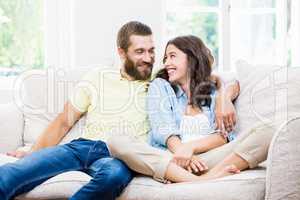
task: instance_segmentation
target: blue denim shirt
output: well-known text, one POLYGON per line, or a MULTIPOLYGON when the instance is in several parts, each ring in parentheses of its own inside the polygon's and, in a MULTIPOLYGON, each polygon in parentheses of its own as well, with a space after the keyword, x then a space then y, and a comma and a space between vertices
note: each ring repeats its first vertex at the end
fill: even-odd
MULTIPOLYGON (((178 85, 176 94, 174 90, 171 86, 170 83, 165 80, 160 78, 156 78, 151 82, 148 90, 147 103, 147 110, 151 128, 149 135, 149 142, 152 146, 161 148, 166 150, 166 142, 169 137, 173 135, 176 135, 180 137, 180 123, 188 102, 187 96, 181 88, 178 85)), ((203 107, 202 109, 204 114, 208 117, 211 129, 215 129, 215 102, 216 92, 211 93, 211 105, 208 107, 203 107)), ((229 141, 233 140, 236 134, 230 133, 228 137, 229 141)))

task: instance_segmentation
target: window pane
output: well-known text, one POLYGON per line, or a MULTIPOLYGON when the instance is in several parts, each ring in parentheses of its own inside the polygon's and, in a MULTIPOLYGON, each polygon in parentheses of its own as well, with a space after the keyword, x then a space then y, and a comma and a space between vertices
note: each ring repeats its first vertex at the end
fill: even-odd
POLYGON ((233 65, 237 60, 242 59, 250 63, 255 64, 272 64, 276 63, 276 27, 275 14, 266 14, 250 15, 236 14, 232 13, 231 34, 231 57, 233 65))
POLYGON ((219 0, 167 0, 167 8, 168 8, 176 6, 184 6, 191 7, 195 6, 200 7, 198 6, 205 7, 218 7, 219 3, 219 0))
POLYGON ((232 8, 274 8, 275 6, 275 1, 277 0, 231 0, 231 4, 232 8))
POLYGON ((201 38, 206 45, 211 49, 214 55, 216 63, 214 63, 218 65, 219 50, 218 39, 218 13, 208 13, 194 12, 190 13, 184 12, 168 12, 167 15, 167 22, 166 26, 167 30, 167 39, 169 39, 181 35, 185 35, 190 34, 195 35, 201 38))
POLYGON ((43 67, 44 62, 43 41, 42 20, 43 22, 43 0, 0 0, 0 67, 11 68, 39 68, 43 67))

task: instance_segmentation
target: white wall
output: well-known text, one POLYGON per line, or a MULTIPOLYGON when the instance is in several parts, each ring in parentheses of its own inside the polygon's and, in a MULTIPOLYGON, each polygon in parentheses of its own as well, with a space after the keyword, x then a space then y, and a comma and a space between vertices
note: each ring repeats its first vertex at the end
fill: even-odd
MULTIPOLYGON (((69 67, 88 67, 108 65, 118 66, 120 63, 116 51, 116 38, 117 32, 123 24, 131 20, 137 20, 147 24, 152 28, 154 34, 157 56, 157 66, 162 59, 163 45, 162 47, 164 15, 163 14, 163 0, 142 1, 140 0, 56 0, 44 0, 44 12, 45 54, 46 65, 49 67, 71 68, 69 67)), ((13 77, 10 78, 2 78, 0 81, 0 104, 13 101, 13 77)))
POLYGON ((117 65, 119 60, 116 53, 116 36, 119 29, 123 24, 131 20, 137 20, 147 24, 152 28, 156 42, 158 59, 161 57, 162 50, 163 16, 162 0, 145 1, 135 0, 128 0, 124 1, 120 0, 63 0, 46 0, 45 7, 46 24, 45 28, 47 33, 46 38, 46 62, 51 66, 55 66, 64 67, 68 66, 77 67, 109 65, 117 65))
POLYGON ((5 104, 13 101, 13 85, 15 78, 16 77, 0 77, 0 104, 5 104))

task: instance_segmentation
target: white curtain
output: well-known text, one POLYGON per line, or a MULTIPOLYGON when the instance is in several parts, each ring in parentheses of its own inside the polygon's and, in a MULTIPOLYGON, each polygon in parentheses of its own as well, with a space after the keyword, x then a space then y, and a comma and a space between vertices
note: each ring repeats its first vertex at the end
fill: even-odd
POLYGON ((269 8, 275 8, 274 4, 274 0, 232 0, 231 5, 231 25, 230 29, 231 37, 231 63, 234 63, 239 60, 243 60, 251 64, 276 64, 276 50, 277 46, 276 39, 276 14, 269 10, 270 11, 266 11, 262 9, 269 8))

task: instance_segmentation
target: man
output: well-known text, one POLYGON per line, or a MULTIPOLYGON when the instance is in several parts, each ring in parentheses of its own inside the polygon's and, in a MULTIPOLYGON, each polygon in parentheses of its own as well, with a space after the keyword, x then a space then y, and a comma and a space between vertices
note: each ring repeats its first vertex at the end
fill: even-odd
POLYGON ((112 131, 122 131, 128 129, 132 130, 131 125, 135 124, 133 134, 146 136, 149 128, 145 112, 140 111, 143 107, 146 94, 146 86, 145 82, 150 78, 154 61, 154 47, 151 30, 147 25, 137 22, 129 22, 122 27, 119 31, 117 41, 119 55, 123 62, 120 73, 117 74, 107 70, 94 70, 88 73, 83 79, 83 86, 78 86, 70 100, 66 103, 63 111, 52 121, 33 146, 29 153, 21 152, 13 152, 9 154, 18 157, 25 157, 13 163, 7 164, 0 167, 0 200, 8 200, 20 194, 27 192, 48 179, 58 174, 69 171, 83 171, 91 176, 92 180, 75 193, 70 199, 73 200, 115 199, 132 179, 132 174, 125 164, 118 160, 111 157, 105 142, 107 136, 115 133, 112 131), (73 126, 84 114, 87 114, 87 119, 85 132, 82 137, 64 145, 57 145, 73 126), (134 102, 132 99, 138 99, 134 102))

